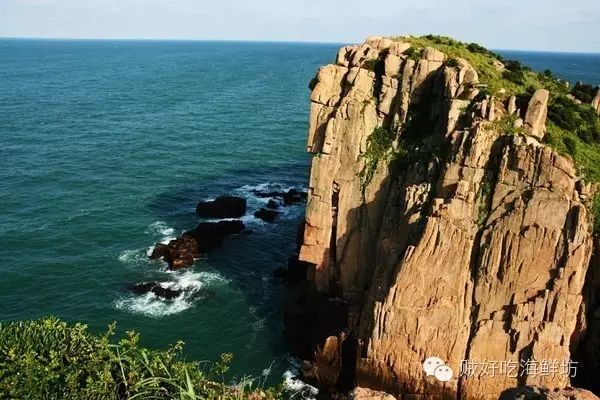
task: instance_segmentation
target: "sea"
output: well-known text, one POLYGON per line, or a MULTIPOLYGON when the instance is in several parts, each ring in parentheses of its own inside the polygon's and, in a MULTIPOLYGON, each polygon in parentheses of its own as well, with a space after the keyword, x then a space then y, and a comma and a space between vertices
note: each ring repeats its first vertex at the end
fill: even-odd
MULTIPOLYGON (((296 230, 304 211, 303 204, 286 207, 274 223, 261 222, 252 214, 269 200, 255 196, 255 191, 307 187, 310 159, 305 151, 309 106, 309 82, 321 65, 333 62, 340 44, 183 41, 133 41, 0 39, 0 321, 23 320, 52 315, 70 322, 82 321, 94 332, 101 333, 115 320, 120 334, 129 329, 140 332, 142 344, 156 349, 183 340, 187 360, 214 361, 223 353, 233 353, 232 377, 252 376, 274 383, 289 377, 295 363, 282 332, 282 313, 286 287, 271 275, 295 251, 296 230), (163 262, 147 259, 155 242, 166 243, 200 222, 194 211, 197 203, 224 194, 240 195, 248 199, 248 213, 243 219, 251 233, 228 238, 220 249, 197 261, 192 268, 171 272, 163 262), (161 281, 165 286, 184 290, 176 300, 162 300, 152 294, 133 295, 126 286, 145 281, 161 281)), ((600 55, 499 51, 506 58, 517 59, 539 71, 550 69, 563 79, 600 84, 600 55)))

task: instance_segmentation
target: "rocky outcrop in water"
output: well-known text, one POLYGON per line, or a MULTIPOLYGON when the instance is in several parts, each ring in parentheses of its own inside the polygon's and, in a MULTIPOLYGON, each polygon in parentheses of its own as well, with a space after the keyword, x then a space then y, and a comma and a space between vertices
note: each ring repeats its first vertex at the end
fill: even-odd
POLYGON ((254 213, 255 217, 262 220, 266 222, 273 222, 277 217, 279 213, 275 209, 262 207, 254 213))
POLYGON ((307 192, 299 190, 295 188, 291 188, 283 191, 265 190, 254 189, 252 192, 255 196, 263 198, 269 198, 269 197, 282 200, 284 206, 289 206, 294 204, 298 204, 306 201, 307 197, 307 192))
POLYGON ((225 238, 230 235, 240 233, 245 229, 245 225, 240 220, 226 220, 217 222, 205 222, 201 223, 194 229, 183 233, 179 238, 172 240, 167 244, 156 244, 154 249, 150 256, 151 259, 164 259, 168 264, 170 269, 178 269, 189 266, 201 255, 221 246, 225 238))
POLYGON ((583 290, 594 246, 589 206, 594 188, 581 179, 571 161, 543 143, 549 93, 538 89, 519 112, 515 99, 486 94, 477 72, 465 59, 450 59, 443 53, 428 46, 415 58, 408 43, 375 37, 360 45, 341 48, 335 64, 321 68, 312 84, 308 151, 313 154, 303 243, 299 260, 310 263, 305 286, 293 298, 286 314, 288 336, 305 352, 315 351, 305 373, 329 389, 350 378, 359 385, 408 398, 426 395, 434 398, 498 399, 504 391, 522 385, 564 390, 572 382, 568 368, 542 375, 526 368, 524 362, 531 360, 568 363, 581 340, 588 315, 583 290), (422 363, 429 356, 440 357, 455 373, 450 381, 425 379, 422 363), (465 359, 477 366, 492 361, 516 368, 493 376, 479 369, 458 376, 465 359))
POLYGON ((208 218, 239 218, 246 214, 246 199, 235 196, 220 196, 215 199, 210 201, 203 201, 197 204, 196 212, 198 216, 208 218))
POLYGON ((179 297, 183 292, 182 290, 163 286, 160 282, 141 282, 128 286, 128 288, 131 292, 135 294, 140 295, 151 293, 160 298, 167 300, 173 300, 179 297))

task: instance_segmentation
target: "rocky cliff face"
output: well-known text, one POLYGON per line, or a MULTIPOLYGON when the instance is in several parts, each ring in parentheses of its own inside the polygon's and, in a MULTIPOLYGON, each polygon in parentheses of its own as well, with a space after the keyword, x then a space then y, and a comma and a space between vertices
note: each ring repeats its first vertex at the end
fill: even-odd
POLYGON ((397 395, 432 395, 445 398, 497 399, 505 390, 522 384, 561 389, 570 385, 569 369, 543 375, 527 368, 524 360, 568 362, 586 327, 586 311, 582 293, 594 245, 589 205, 594 189, 579 178, 572 162, 543 144, 549 92, 540 89, 527 99, 498 95, 487 95, 475 69, 464 59, 449 57, 430 46, 415 54, 410 45, 400 40, 373 38, 363 44, 341 48, 335 64, 322 67, 312 84, 308 151, 313 154, 301 260, 310 263, 308 281, 313 298, 324 296, 344 304, 344 323, 337 333, 320 342, 308 374, 330 389, 351 374, 358 384, 397 395), (453 378, 445 383, 424 375, 422 363, 428 356, 440 357, 454 372, 453 378), (458 376, 464 359, 475 365, 498 362, 495 374, 480 369, 458 376))

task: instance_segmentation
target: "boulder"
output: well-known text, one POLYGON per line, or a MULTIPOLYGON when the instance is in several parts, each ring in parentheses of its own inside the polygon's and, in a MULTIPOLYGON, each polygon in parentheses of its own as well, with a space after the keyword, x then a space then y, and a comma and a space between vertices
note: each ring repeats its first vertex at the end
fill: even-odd
POLYGON ((396 56, 400 56, 410 48, 412 46, 408 43, 397 41, 396 40, 389 48, 389 54, 395 55, 396 56))
POLYGON ((444 53, 434 48, 430 47, 426 47, 424 50, 422 55, 423 59, 430 61, 441 62, 445 60, 446 56, 444 53))
POLYGON ((596 92, 596 94, 593 100, 592 101, 592 106, 600 115, 600 88, 598 88, 596 92))
POLYGON ((246 199, 235 196, 220 196, 211 201, 203 201, 199 203, 196 208, 196 212, 198 216, 208 218, 237 218, 243 216, 246 212, 246 199))
POLYGON ((221 246, 225 238, 230 235, 242 232, 245 228, 244 222, 237 220, 226 220, 228 221, 210 222, 204 222, 199 224, 195 229, 185 232, 178 238, 170 241, 167 245, 158 243, 150 256, 151 259, 164 259, 168 264, 170 269, 179 269, 191 265, 197 257, 221 246))
POLYGON ((275 220, 279 213, 277 211, 263 207, 254 213, 254 216, 266 222, 272 222, 275 220))
POLYGON ((530 100, 525 117, 524 122, 525 131, 529 134, 541 140, 544 136, 546 131, 546 126, 545 126, 547 114, 547 109, 549 97, 549 91, 545 89, 537 89, 530 100))
POLYGON ((371 389, 360 387, 356 387, 351 394, 351 399, 356 400, 396 400, 396 398, 390 394, 385 392, 376 391, 371 389))

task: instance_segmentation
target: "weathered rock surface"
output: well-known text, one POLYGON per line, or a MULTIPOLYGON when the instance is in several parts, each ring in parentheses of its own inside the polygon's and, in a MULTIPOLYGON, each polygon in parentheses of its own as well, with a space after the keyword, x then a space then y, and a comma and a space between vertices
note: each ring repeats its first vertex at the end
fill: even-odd
POLYGON ((533 95, 529 102, 524 121, 526 131, 531 135, 542 140, 546 132, 545 123, 547 116, 547 109, 549 97, 549 91, 544 89, 538 89, 533 95))
POLYGON ((191 265, 197 257, 221 246, 226 237, 241 232, 245 229, 245 225, 240 220, 228 220, 216 222, 205 222, 201 223, 194 229, 183 233, 179 238, 172 240, 167 244, 157 243, 150 257, 152 259, 156 259, 163 258, 168 264, 170 269, 178 269, 191 265))
POLYGON ((523 384, 562 389, 570 385, 569 373, 535 374, 519 366, 526 360, 568 362, 582 332, 584 316, 583 289, 593 247, 586 191, 571 162, 540 142, 544 135, 549 93, 539 89, 530 100, 524 121, 527 136, 509 136, 492 121, 517 112, 514 100, 503 102, 490 96, 477 101, 478 73, 463 59, 449 66, 443 53, 427 47, 418 62, 387 50, 395 43, 371 38, 366 44, 342 48, 336 64, 321 68, 311 86, 311 109, 307 150, 315 155, 312 162, 301 260, 310 263, 307 286, 288 306, 286 332, 295 339, 305 355, 313 349, 309 374, 328 388, 344 375, 344 368, 354 369, 357 385, 385 391, 398 396, 431 396, 435 398, 496 399, 507 389, 523 384), (361 180, 369 137, 377 126, 397 132, 396 147, 415 120, 420 124, 415 134, 422 143, 412 149, 415 156, 392 172, 388 162, 379 161, 370 181, 361 180), (424 378, 422 363, 429 356, 440 357, 457 373, 463 360, 517 363, 518 374, 491 377, 481 372, 458 376, 443 384, 424 378), (345 310, 344 318, 333 325, 327 319, 328 298, 345 310), (342 343, 354 343, 357 349, 354 361, 342 356, 342 343), (366 69, 364 59, 377 59, 385 68, 366 69))
POLYGON ((211 201, 203 201, 197 204, 196 212, 198 216, 208 218, 238 218, 242 216, 246 213, 246 199, 235 196, 220 196, 211 201))
POLYGON ((600 89, 599 87, 594 98, 592 101, 592 106, 600 115, 600 89))
POLYGON ((351 399, 356 400, 396 400, 396 398, 388 393, 377 391, 372 390, 367 388, 357 387, 352 391, 351 395, 351 399))

